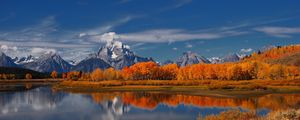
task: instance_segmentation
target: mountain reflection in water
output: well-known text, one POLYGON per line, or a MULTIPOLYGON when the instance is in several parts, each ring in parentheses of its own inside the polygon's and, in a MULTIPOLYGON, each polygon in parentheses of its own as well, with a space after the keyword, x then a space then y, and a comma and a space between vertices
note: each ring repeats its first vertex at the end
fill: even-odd
POLYGON ((140 120, 144 119, 149 120, 153 119, 176 120, 195 120, 199 115, 204 116, 212 114, 217 114, 223 111, 236 108, 245 111, 254 111, 261 115, 264 115, 271 111, 292 108, 299 108, 300 104, 300 94, 270 94, 258 97, 244 98, 211 97, 207 96, 195 96, 191 95, 151 92, 106 92, 88 93, 80 94, 76 93, 56 92, 52 91, 50 87, 41 87, 32 90, 21 92, 12 92, 0 93, 0 119, 11 120, 15 119, 18 120, 37 120, 41 119, 46 120, 70 120, 68 119, 77 120, 127 120, 140 120))

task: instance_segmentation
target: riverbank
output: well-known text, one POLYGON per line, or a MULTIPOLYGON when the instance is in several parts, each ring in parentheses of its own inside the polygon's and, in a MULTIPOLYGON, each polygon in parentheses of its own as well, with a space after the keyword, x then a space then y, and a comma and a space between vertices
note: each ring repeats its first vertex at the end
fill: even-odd
POLYGON ((227 95, 225 96, 238 95, 251 95, 273 93, 300 93, 300 80, 257 80, 233 81, 211 80, 189 80, 185 81, 169 80, 148 80, 126 81, 110 80, 108 81, 101 81, 97 82, 85 81, 64 81, 57 84, 53 86, 53 89, 58 90, 62 90, 74 92, 92 92, 99 91, 97 92, 106 91, 149 91, 172 92, 177 92, 193 94, 201 95, 205 95, 212 94, 218 96, 222 96, 227 95))
POLYGON ((62 79, 52 79, 48 78, 50 79, 23 79, 7 80, 0 80, 0 92, 13 91, 19 91, 31 89, 36 87, 43 86, 53 85, 58 83, 62 81, 62 79))

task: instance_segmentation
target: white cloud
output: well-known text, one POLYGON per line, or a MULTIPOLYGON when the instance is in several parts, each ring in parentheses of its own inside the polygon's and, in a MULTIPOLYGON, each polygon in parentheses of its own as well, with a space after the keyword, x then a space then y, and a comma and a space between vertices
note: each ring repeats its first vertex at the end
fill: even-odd
POLYGON ((49 40, 49 34, 50 34, 57 31, 57 27, 54 16, 49 16, 39 21, 41 22, 31 26, 27 26, 26 28, 20 28, 20 30, 11 31, 5 32, 0 32, 0 37, 8 40, 21 41, 42 41, 49 40))
POLYGON ((104 25, 99 26, 95 28, 86 30, 87 31, 79 32, 77 36, 80 38, 85 38, 90 41, 99 42, 99 38, 100 40, 103 33, 104 34, 108 32, 113 31, 115 27, 117 27, 132 20, 134 18, 131 16, 128 16, 121 18, 115 21, 108 23, 104 25))
POLYGON ((252 52, 254 50, 252 48, 244 49, 244 48, 240 50, 240 52, 245 53, 252 52))
POLYGON ((10 45, 11 46, 28 47, 43 47, 60 48, 83 48, 83 47, 85 48, 90 47, 95 45, 92 44, 79 44, 65 43, 55 42, 51 42, 35 41, 27 41, 29 42, 23 41, 25 42, 21 41, 8 41, 0 40, 0 44, 10 45))
POLYGON ((86 36, 88 34, 84 33, 80 33, 79 36, 80 38, 86 36))
POLYGON ((31 51, 32 54, 35 55, 45 54, 46 52, 46 54, 51 53, 56 53, 56 50, 52 48, 32 48, 31 51))
POLYGON ((100 37, 101 41, 108 43, 111 43, 113 40, 118 38, 118 37, 115 32, 110 32, 106 33, 105 32, 102 36, 101 34, 101 39, 100 37))
POLYGON ((54 16, 48 16, 36 24, 19 28, 14 30, 6 31, 0 31, 0 45, 0 49, 12 57, 22 57, 28 55, 33 55, 37 56, 42 53, 51 51, 54 52, 56 51, 66 59, 70 59, 72 60, 75 58, 82 59, 90 53, 95 52, 94 49, 98 49, 101 44, 98 39, 92 39, 96 36, 101 35, 106 32, 110 31, 119 26, 129 21, 134 17, 130 16, 126 16, 122 18, 97 27, 92 29, 71 31, 59 30, 57 29, 59 28, 54 16), (99 44, 95 44, 95 42, 99 43, 99 44))
POLYGON ((254 30, 265 33, 266 34, 277 37, 291 37, 292 34, 299 34, 300 32, 300 27, 278 27, 268 26, 266 27, 259 27, 254 29, 254 30))
POLYGON ((14 46, 0 45, 1 52, 2 51, 17 51, 18 48, 15 46, 14 46))
POLYGON ((170 10, 179 8, 189 4, 193 1, 191 0, 175 0, 174 3, 171 4, 167 6, 166 7, 161 9, 161 12, 168 11, 170 10))
POLYGON ((192 2, 192 0, 177 0, 177 3, 172 6, 174 8, 178 8, 188 4, 192 2))
POLYGON ((173 48, 172 49, 176 51, 177 50, 179 49, 175 47, 173 48))
POLYGON ((225 31, 209 32, 205 32, 189 31, 181 29, 156 29, 152 30, 148 30, 140 32, 129 33, 119 34, 117 38, 123 41, 142 42, 156 43, 169 42, 183 41, 194 40, 202 40, 217 39, 226 37, 242 35, 247 33, 248 32, 232 31, 225 31))
POLYGON ((186 46, 184 47, 188 48, 192 48, 194 46, 192 44, 186 43, 186 46))

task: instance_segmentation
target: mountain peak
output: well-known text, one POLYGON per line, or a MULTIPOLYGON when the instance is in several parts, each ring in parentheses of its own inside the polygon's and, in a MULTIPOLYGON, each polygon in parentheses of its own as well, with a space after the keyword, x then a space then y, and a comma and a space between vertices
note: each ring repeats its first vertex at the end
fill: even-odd
POLYGON ((130 50, 130 46, 122 43, 122 42, 113 39, 116 37, 113 37, 115 33, 107 33, 106 38, 107 38, 106 41, 107 42, 105 46, 100 47, 99 51, 98 52, 98 57, 103 60, 107 63, 111 65, 113 67, 117 69, 121 69, 126 66, 130 66, 138 62, 141 62, 152 61, 152 59, 146 58, 141 57, 137 55, 132 51, 130 50))
POLYGON ((41 72, 51 72, 55 70, 55 71, 60 72, 65 72, 69 71, 72 66, 62 58, 57 53, 51 52, 40 56, 38 59, 33 62, 28 63, 24 64, 24 67, 30 69, 41 72))
POLYGON ((223 58, 223 62, 235 62, 240 60, 241 58, 239 57, 241 56, 236 53, 231 53, 233 54, 230 54, 226 56, 223 58))
POLYGON ((200 56, 196 53, 189 51, 186 52, 184 52, 181 57, 179 57, 176 61, 177 65, 182 67, 183 66, 190 65, 190 64, 205 63, 210 63, 210 61, 205 58, 206 57, 200 56))
POLYGON ((17 67, 17 65, 13 62, 12 58, 11 58, 1 51, 0 52, 0 66, 13 67, 17 67))
POLYGON ((6 55, 5 56, 7 55, 4 53, 4 52, 0 51, 0 56, 6 55))
POLYGON ((27 55, 29 56, 19 58, 17 57, 13 59, 16 64, 23 64, 33 62, 37 60, 38 58, 39 57, 35 57, 31 55, 27 55))

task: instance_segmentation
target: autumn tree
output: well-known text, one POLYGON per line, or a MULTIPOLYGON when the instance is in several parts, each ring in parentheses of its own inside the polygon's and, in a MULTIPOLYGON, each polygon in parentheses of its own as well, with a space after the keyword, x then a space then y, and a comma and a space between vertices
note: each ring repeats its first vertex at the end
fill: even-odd
POLYGON ((284 76, 284 66, 280 65, 272 65, 270 69, 270 76, 268 76, 272 79, 276 79, 274 80, 278 79, 282 79, 284 76))
POLYGON ((26 79, 32 79, 32 75, 29 73, 28 72, 25 76, 26 79))
POLYGON ((67 73, 67 79, 70 80, 78 80, 80 77, 81 72, 75 71, 71 71, 67 73))
POLYGON ((133 78, 133 70, 126 66, 126 67, 123 68, 121 72, 121 75, 124 80, 132 80, 133 78))
POLYGON ((56 71, 52 71, 51 76, 53 78, 57 78, 57 72, 56 71))
POLYGON ((94 81, 99 81, 104 79, 103 71, 99 68, 95 69, 91 74, 91 79, 94 81))
POLYGON ((158 72, 156 76, 161 76, 159 77, 163 80, 175 80, 177 76, 179 69, 177 65, 178 64, 166 64, 168 65, 161 66, 157 72, 158 72))
POLYGON ((114 68, 108 68, 109 69, 105 69, 103 72, 103 76, 105 80, 119 80, 121 77, 121 75, 119 70, 115 70, 114 68))
POLYGON ((155 74, 154 74, 157 69, 158 71, 158 65, 154 62, 142 62, 135 64, 131 66, 127 69, 123 69, 124 72, 126 72, 132 76, 125 76, 127 75, 123 76, 126 77, 130 78, 134 80, 146 80, 155 79, 155 74))
POLYGON ((62 73, 62 78, 65 79, 67 78, 67 73, 62 73))

